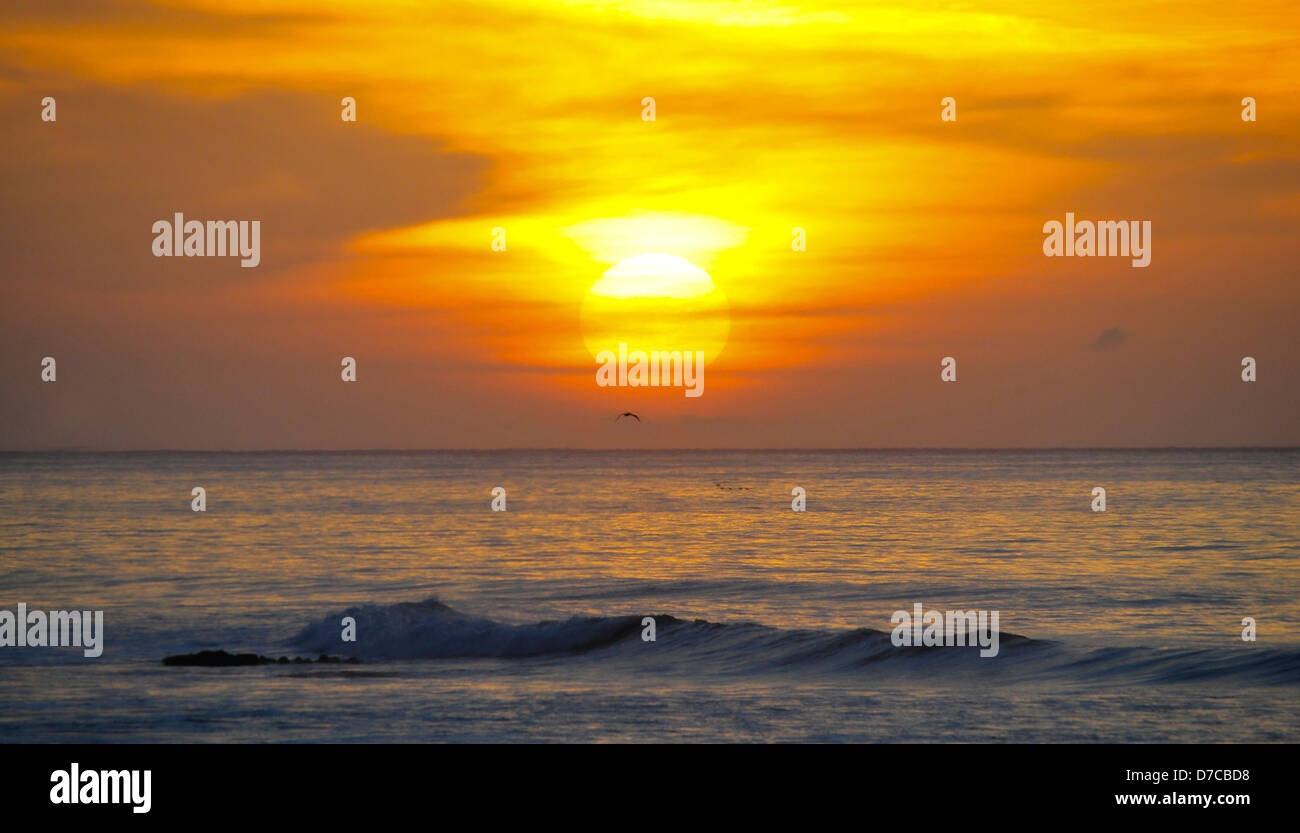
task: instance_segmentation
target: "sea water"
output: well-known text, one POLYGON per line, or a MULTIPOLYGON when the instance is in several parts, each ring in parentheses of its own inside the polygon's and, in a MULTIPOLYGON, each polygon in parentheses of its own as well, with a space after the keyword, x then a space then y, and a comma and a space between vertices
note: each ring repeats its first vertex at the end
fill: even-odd
POLYGON ((0 648, 0 741, 1298 741, 1300 727, 1300 451, 1296 450, 770 451, 0 454, 0 608, 104 610, 102 656, 90 659, 74 648, 0 648), (998 655, 980 658, 978 649, 897 647, 890 642, 891 613, 916 606, 999 611, 998 655), (164 667, 163 656, 210 649, 290 656, 356 655, 362 663, 208 668, 164 667), (206 489, 206 512, 191 512, 192 488, 206 489), (805 489, 807 512, 790 511, 793 488, 805 489), (356 620, 356 642, 341 641, 343 617, 356 620), (507 512, 489 508, 497 485, 507 492, 507 512), (1092 490, 1107 491, 1107 511, 1092 512, 1092 490), (1256 641, 1241 639, 1246 617, 1256 621, 1256 641), (647 615, 657 622, 654 642, 642 638, 647 615))

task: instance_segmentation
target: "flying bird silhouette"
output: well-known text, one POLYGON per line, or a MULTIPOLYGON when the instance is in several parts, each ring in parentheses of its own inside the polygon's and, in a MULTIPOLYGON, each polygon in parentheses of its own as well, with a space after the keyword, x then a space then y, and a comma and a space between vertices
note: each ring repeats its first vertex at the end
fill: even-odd
POLYGON ((635 419, 638 423, 642 422, 637 414, 630 412, 623 412, 616 417, 616 421, 620 420, 624 417, 631 417, 635 419))

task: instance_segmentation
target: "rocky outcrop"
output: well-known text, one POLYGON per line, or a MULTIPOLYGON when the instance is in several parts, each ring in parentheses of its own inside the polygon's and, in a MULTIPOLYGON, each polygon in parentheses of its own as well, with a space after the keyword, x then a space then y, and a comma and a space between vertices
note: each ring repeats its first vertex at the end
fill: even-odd
POLYGON ((335 663, 356 664, 362 662, 356 656, 345 659, 336 656, 322 654, 317 658, 297 657, 291 658, 284 656, 274 658, 252 653, 233 654, 223 650, 205 650, 194 653, 166 656, 162 661, 163 665, 187 667, 226 667, 274 664, 280 665, 291 664, 335 663))

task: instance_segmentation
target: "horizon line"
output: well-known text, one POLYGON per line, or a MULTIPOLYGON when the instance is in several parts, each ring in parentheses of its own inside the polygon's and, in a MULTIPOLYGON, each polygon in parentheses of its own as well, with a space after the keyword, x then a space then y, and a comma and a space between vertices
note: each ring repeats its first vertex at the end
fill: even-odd
POLYGON ((1300 445, 1209 445, 1117 446, 837 446, 815 447, 736 446, 643 448, 629 447, 452 447, 388 448, 293 448, 197 449, 175 448, 135 449, 74 447, 37 449, 0 449, 0 455, 35 454, 368 454, 437 453, 568 452, 613 453, 750 452, 993 452, 1070 451, 1285 451, 1300 450, 1300 445))

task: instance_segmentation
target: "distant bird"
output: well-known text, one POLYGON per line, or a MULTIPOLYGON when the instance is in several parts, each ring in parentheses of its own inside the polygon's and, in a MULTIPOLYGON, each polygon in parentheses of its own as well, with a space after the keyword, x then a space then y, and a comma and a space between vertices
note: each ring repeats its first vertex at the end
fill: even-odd
POLYGON ((623 412, 616 417, 616 421, 620 420, 624 417, 631 417, 635 419, 638 423, 642 422, 637 414, 630 412, 623 412))

